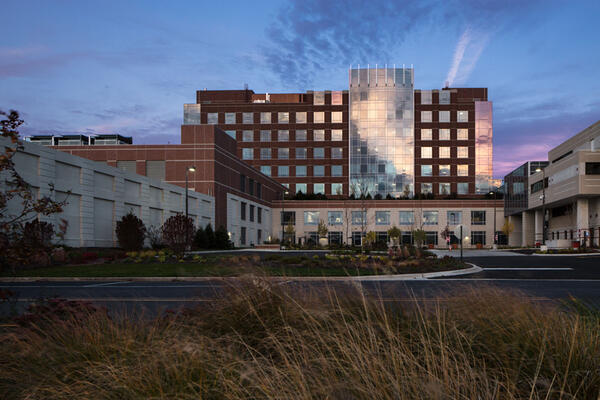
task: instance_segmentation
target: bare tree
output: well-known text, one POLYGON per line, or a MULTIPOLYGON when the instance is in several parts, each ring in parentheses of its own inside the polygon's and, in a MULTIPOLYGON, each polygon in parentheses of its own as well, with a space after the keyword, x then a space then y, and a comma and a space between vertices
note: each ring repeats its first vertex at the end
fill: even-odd
POLYGON ((368 225, 369 207, 368 209, 369 200, 371 200, 371 193, 372 185, 370 181, 363 177, 356 180, 351 186, 351 192, 354 197, 359 199, 360 203, 360 209, 361 215, 360 219, 361 235, 361 252, 364 251, 363 241, 362 238, 365 237, 368 225))

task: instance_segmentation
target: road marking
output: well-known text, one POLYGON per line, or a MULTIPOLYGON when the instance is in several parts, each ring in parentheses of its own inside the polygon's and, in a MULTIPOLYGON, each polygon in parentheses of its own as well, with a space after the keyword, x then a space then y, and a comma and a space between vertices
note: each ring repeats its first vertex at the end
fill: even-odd
POLYGON ((522 268, 516 267, 491 267, 489 268, 483 268, 484 271, 560 271, 573 270, 573 268, 561 267, 554 268, 550 267, 533 268, 521 267, 522 268))
POLYGON ((93 284, 82 286, 85 287, 99 287, 112 285, 126 283, 128 282, 120 281, 116 281, 118 282, 99 283, 97 284, 93 284))

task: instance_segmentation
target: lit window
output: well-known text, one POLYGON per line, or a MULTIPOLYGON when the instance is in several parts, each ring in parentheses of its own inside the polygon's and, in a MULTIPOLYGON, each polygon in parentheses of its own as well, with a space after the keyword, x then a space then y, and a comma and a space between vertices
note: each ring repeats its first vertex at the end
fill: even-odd
MULTIPOLYGON (((296 176, 299 177, 305 177, 307 174, 307 166, 297 166, 295 167, 296 171, 296 176)), ((304 193, 306 193, 305 191, 304 193)))
POLYGON ((278 166, 278 176, 282 177, 286 177, 289 176, 289 166, 278 166))
POLYGON ((402 225, 413 225, 414 221, 414 215, 413 211, 400 211, 399 214, 399 224, 402 225))
POLYGON ((323 183, 315 183, 313 186, 313 192, 316 194, 325 194, 325 184, 323 183))
POLYGON ((343 184, 341 183, 332 183, 331 186, 331 194, 336 195, 343 195, 343 184))
POLYGON ((343 139, 343 133, 341 129, 335 129, 331 131, 332 138, 330 139, 333 141, 342 141, 343 139))
POLYGON ((282 124, 285 123, 289 123, 289 112, 278 112, 278 123, 282 124))
POLYGON ((468 174, 469 170, 468 165, 458 165, 457 168, 457 176, 468 176, 468 174))
POLYGON ((271 167, 269 166, 261 166, 260 168, 260 172, 265 175, 270 176, 271 176, 271 167))
POLYGON ((432 158, 432 147, 421 147, 421 158, 432 158))
POLYGON ((289 148, 279 148, 278 151, 278 159, 289 159, 289 148))
POLYGON ((260 133, 260 141, 263 142, 270 142, 271 140, 271 131, 265 130, 261 130, 260 133))
POLYGON ((306 123, 307 121, 307 113, 305 112, 296 112, 296 123, 306 123))
POLYGON ((462 147, 457 147, 457 158, 468 158, 469 156, 469 154, 468 147, 464 146, 460 146, 462 147))
POLYGON ((307 193, 307 184, 305 183, 297 183, 296 186, 296 193, 301 192, 305 194, 307 193))
POLYGON ((320 219, 319 216, 319 211, 304 211, 304 224, 307 225, 318 225, 320 219))
POLYGON ((439 129, 439 140, 450 140, 450 129, 439 129))
POLYGON ((261 124, 270 124, 271 122, 271 113, 269 112, 261 112, 260 115, 260 120, 261 124))
POLYGON ((328 221, 329 225, 342 225, 343 223, 343 216, 342 211, 329 211, 328 214, 328 221))
POLYGON ((432 183, 421 183, 421 193, 424 194, 428 194, 432 193, 433 189, 432 188, 432 183))
POLYGON ((465 182, 460 182, 458 183, 457 184, 457 193, 460 194, 468 194, 469 184, 465 182))
POLYGON ((314 112, 313 115, 313 123, 324 123, 325 121, 324 112, 314 112))
POLYGON ((313 151, 315 160, 316 159, 321 159, 325 158, 324 149, 325 148, 314 148, 313 151))
POLYGON ((278 141, 282 142, 286 142, 289 141, 289 131, 287 130, 279 130, 278 133, 278 141))
POLYGON ((421 176, 432 176, 432 165, 421 165, 421 176))
POLYGON ((250 148, 246 148, 242 149, 242 156, 243 160, 252 160, 253 158, 254 149, 250 148))
POLYGON ((207 113, 207 124, 218 124, 218 113, 207 113))
POLYGON ((333 111, 335 112, 331 112, 331 122, 334 123, 341 123, 343 120, 343 113, 340 111, 333 111))
POLYGON ((225 113, 225 124, 235 124, 236 122, 236 114, 234 113, 225 113))
POLYGON ((449 195, 451 190, 450 183, 439 183, 439 194, 444 195, 449 195))
POLYGON ((450 147, 439 147, 439 158, 450 158, 450 147))
POLYGON ((244 130, 242 134, 242 140, 245 142, 252 142, 254 139, 254 135, 253 131, 249 130, 244 130))
POLYGON ((297 130, 296 133, 296 141, 306 141, 307 139, 307 131, 305 130, 297 130))
POLYGON ((341 159, 343 156, 343 149, 341 148, 332 148, 331 151, 332 151, 331 158, 334 159, 341 159))
POLYGON ((468 122, 468 111, 457 111, 457 122, 468 122))
POLYGON ((260 157, 262 160, 266 160, 271 159, 271 148, 261 148, 260 151, 260 157))
POLYGON ((432 122, 432 111, 421 111, 421 122, 432 122))
POLYGON ((450 167, 450 165, 439 165, 439 176, 450 176, 451 172, 450 167))
POLYGON ((297 148, 295 149, 296 159, 306 159, 307 157, 307 149, 305 148, 297 148))
POLYGON ((442 123, 450 122, 450 111, 439 111, 439 122, 442 123))
POLYGON ((342 176, 343 172, 343 169, 341 165, 332 165, 331 168, 331 175, 334 176, 342 176))
POLYGON ((457 130, 457 140, 468 140, 468 129, 461 128, 457 130))
POLYGON ((321 177, 325 175, 325 170, 324 166, 320 165, 313 167, 313 175, 319 177, 321 177))
POLYGON ((324 141, 325 139, 325 135, 324 130, 314 130, 313 134, 314 136, 314 141, 324 141))
POLYGON ((251 112, 245 112, 242 114, 243 118, 242 120, 243 124, 253 124, 254 122, 254 114, 251 112))
POLYGON ((375 221, 376 225, 389 225, 390 223, 390 211, 376 211, 375 216, 375 221))
POLYGON ((421 140, 432 140, 432 129, 421 129, 421 140))

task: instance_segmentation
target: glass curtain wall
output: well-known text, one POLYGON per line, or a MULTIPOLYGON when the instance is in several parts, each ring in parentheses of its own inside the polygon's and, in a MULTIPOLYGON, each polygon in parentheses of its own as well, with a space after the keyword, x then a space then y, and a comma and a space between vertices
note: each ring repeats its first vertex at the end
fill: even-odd
POLYGON ((481 194, 488 193, 492 187, 493 163, 493 148, 492 139, 493 135, 492 114, 492 102, 484 101, 475 101, 475 153, 476 193, 481 194))
POLYGON ((394 197, 413 194, 414 178, 414 74, 413 68, 351 68, 349 76, 350 114, 350 193, 357 196, 368 193, 372 196, 379 194, 384 198, 389 194, 394 197))

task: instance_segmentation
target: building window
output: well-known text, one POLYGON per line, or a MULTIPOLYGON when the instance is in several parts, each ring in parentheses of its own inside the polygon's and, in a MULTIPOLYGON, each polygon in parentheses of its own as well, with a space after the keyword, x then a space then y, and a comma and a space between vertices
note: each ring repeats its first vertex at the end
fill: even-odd
POLYGON ((421 158, 432 158, 432 147, 421 147, 421 158))
POLYGON ((438 223, 438 211, 424 211, 423 214, 423 225, 437 225, 438 223))
POLYGON ((254 180, 249 178, 248 185, 249 193, 250 195, 254 195, 254 180))
POLYGON ((262 160, 266 160, 271 159, 271 148, 261 148, 260 151, 260 157, 262 160))
POLYGON ((282 124, 286 123, 285 124, 289 123, 289 112, 278 112, 278 123, 282 124))
POLYGON ((470 185, 466 182, 461 182, 457 183, 457 193, 460 194, 468 194, 469 186, 470 185))
POLYGON ((297 183, 296 186, 296 193, 301 192, 304 194, 308 193, 307 192, 307 184, 305 183, 297 183))
POLYGON ((457 147, 457 158, 468 158, 469 156, 469 154, 468 147, 464 146, 459 146, 461 147, 457 147))
POLYGON ((271 113, 269 112, 261 112, 260 115, 260 123, 263 124, 270 124, 271 122, 271 113))
POLYGON ((439 140, 450 140, 450 129, 439 129, 439 140))
POLYGON ((240 175, 240 190, 241 192, 245 192, 246 190, 246 176, 244 175, 240 175))
POLYGON ((343 237, 342 232, 333 232, 329 231, 328 234, 328 243, 331 245, 341 245, 343 241, 342 239, 343 237))
POLYGON ((442 123, 446 123, 450 122, 450 111, 439 111, 438 115, 439 117, 439 122, 442 123))
POLYGON ((260 172, 265 175, 267 176, 271 176, 271 166, 261 166, 260 168, 260 172))
POLYGON ((367 223, 366 212, 364 211, 352 211, 351 213, 352 225, 366 225, 367 223))
POLYGON ((256 196, 260 199, 262 199, 262 186, 258 181, 256 184, 256 196))
POLYGON ((296 141, 306 141, 307 139, 307 131, 305 130, 297 130, 296 133, 296 141))
POLYGON ((329 211, 328 214, 328 221, 329 225, 341 225, 343 224, 343 220, 342 211, 329 211))
POLYGON ((324 149, 324 148, 320 147, 322 148, 314 148, 313 150, 314 154, 314 158, 317 159, 321 159, 325 158, 324 149))
POLYGON ((376 211, 375 214, 375 221, 376 225, 389 225, 390 223, 390 211, 376 211))
POLYGON ((314 184, 313 185, 313 193, 318 194, 325 194, 325 184, 323 183, 316 183, 314 184))
POLYGON ((260 225, 262 222, 262 209, 261 207, 257 207, 257 221, 260 225))
POLYGON ((243 124, 253 124, 254 122, 254 114, 251 112, 244 112, 242 115, 243 118, 242 119, 243 124))
POLYGON ((331 194, 334 195, 342 195, 343 193, 343 184, 341 183, 332 183, 331 186, 331 194))
POLYGON ((468 174, 469 170, 468 165, 462 164, 458 165, 457 166, 457 176, 468 176, 468 174))
POLYGON ((254 132, 250 130, 244 130, 242 133, 242 141, 245 142, 250 142, 254 141, 254 132))
POLYGON ((450 176, 451 172, 450 165, 445 164, 443 165, 439 165, 439 176, 450 176))
POLYGON ((450 158, 450 147, 439 147, 439 158, 450 158))
POLYGON ((432 122, 432 111, 421 111, 421 122, 432 122))
POLYGON ((280 212, 280 219, 283 225, 287 226, 288 225, 295 225, 296 223, 296 215, 295 211, 285 211, 280 212))
POLYGON ((439 194, 442 195, 449 195, 450 193, 451 188, 450 183, 439 183, 439 194))
POLYGON ((313 167, 313 175, 319 177, 321 177, 325 175, 325 167, 322 165, 318 165, 313 167))
POLYGON ((439 92, 439 104, 450 104, 451 96, 451 95, 450 91, 445 91, 443 90, 439 92))
POLYGON ((473 231, 472 234, 472 244, 474 245, 478 245, 478 244, 482 245, 486 245, 486 232, 484 231, 473 231))
POLYGON ((246 227, 241 227, 240 241, 241 245, 245 245, 246 243, 246 227))
MULTIPOLYGON (((305 177, 307 174, 307 166, 297 166, 295 167, 296 171, 296 176, 299 177, 305 177)), ((304 193, 306 193, 305 191, 304 193)))
POLYGON ((585 167, 586 168, 585 173, 587 175, 600 175, 600 162, 586 162, 585 167))
POLYGON ((240 219, 242 220, 246 220, 246 207, 247 203, 243 202, 241 202, 240 205, 241 206, 240 211, 240 219))
POLYGON ((278 166, 278 176, 281 177, 285 177, 289 176, 289 166, 278 166))
POLYGON ((412 211, 400 211, 399 214, 399 224, 402 225, 413 225, 414 223, 414 212, 412 211))
POLYGON ((448 225, 456 225, 461 224, 462 220, 462 212, 460 211, 447 211, 447 215, 448 225))
POLYGON ((263 230, 259 229, 257 231, 257 242, 259 245, 262 241, 262 231, 263 230))
POLYGON ((343 156, 343 150, 344 149, 335 147, 331 149, 331 158, 334 159, 341 159, 343 156))
POLYGON ((207 113, 207 124, 218 124, 218 113, 207 113))
POLYGON ((468 129, 460 128, 462 129, 457 129, 457 140, 468 140, 468 129))
POLYGON ((317 91, 313 92, 313 104, 316 105, 324 105, 325 103, 325 92, 323 91, 317 91))
POLYGON ((236 131, 234 130, 227 130, 224 132, 228 134, 226 135, 228 135, 232 138, 236 140, 237 140, 236 135, 236 131))
POLYGON ((289 148, 278 148, 278 159, 289 159, 289 148))
POLYGON ((433 192, 432 183, 421 183, 421 193, 424 194, 430 194, 433 192))
POLYGON ((486 223, 486 212, 484 211, 471 211, 471 225, 485 225, 486 223))
POLYGON ((325 121, 325 119, 324 112, 313 112, 313 123, 324 123, 325 121))
POLYGON ((425 90, 421 91, 421 104, 432 104, 432 91, 430 90, 425 90))
POLYGON ((366 232, 354 231, 352 233, 352 244, 355 246, 360 246, 362 243, 362 237, 363 239, 366 235, 366 232))
POLYGON ((325 135, 324 130, 314 130, 313 135, 313 140, 316 141, 324 141, 325 139, 325 135))
POLYGON ((260 141, 263 142, 270 142, 271 140, 271 131, 267 130, 261 130, 260 133, 260 141))
POLYGON ((242 156, 243 160, 251 160, 253 159, 254 149, 252 148, 246 148, 242 149, 242 156))
POLYGON ((225 113, 225 124, 236 124, 236 114, 234 113, 225 113))
POLYGON ((331 140, 334 141, 342 141, 343 139, 343 131, 340 129, 333 129, 331 132, 331 140))
POLYGON ((457 111, 457 122, 468 122, 468 111, 457 111))
POLYGON ((285 142, 289 141, 289 131, 287 130, 279 130, 278 133, 278 141, 281 142, 285 142))
POLYGON ((432 176, 432 165, 421 165, 421 176, 432 176))
POLYGON ((307 157, 307 148, 297 148, 295 149, 296 159, 306 159, 307 157))
POLYGON ((438 236, 437 232, 433 231, 427 231, 426 233, 426 237, 425 244, 430 245, 430 244, 436 246, 438 245, 438 236))
POLYGON ((296 112, 296 123, 306 123, 307 121, 307 113, 305 112, 296 112))
POLYGON ((343 167, 340 165, 332 165, 331 168, 331 175, 334 176, 342 176, 343 174, 343 167))
POLYGON ((320 212, 318 211, 304 211, 304 225, 318 225, 320 212))
POLYGON ((254 222, 254 215, 255 207, 254 205, 250 205, 249 208, 249 218, 250 222, 254 222))
POLYGON ((420 130, 421 134, 421 140, 432 140, 432 129, 422 129, 420 130))
POLYGON ((331 122, 334 123, 339 123, 343 122, 343 113, 340 111, 333 111, 335 112, 331 112, 331 122))

